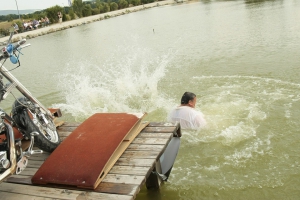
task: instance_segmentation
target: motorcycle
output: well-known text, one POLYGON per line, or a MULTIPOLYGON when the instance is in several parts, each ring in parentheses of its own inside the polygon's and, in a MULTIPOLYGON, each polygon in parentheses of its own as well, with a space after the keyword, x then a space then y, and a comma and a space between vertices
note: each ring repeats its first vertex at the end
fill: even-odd
POLYGON ((18 64, 17 68, 21 65, 20 62, 19 57, 23 48, 30 46, 30 44, 25 45, 26 39, 22 39, 15 44, 11 43, 14 31, 10 29, 10 36, 6 46, 0 51, 0 102, 6 99, 6 98, 10 93, 15 97, 12 93, 12 89, 17 89, 23 96, 19 98, 15 98, 12 108, 11 113, 7 114, 4 110, 0 108, 0 183, 12 174, 20 174, 26 167, 28 163, 28 158, 32 155, 42 153, 43 151, 50 152, 54 151, 61 141, 55 127, 54 118, 61 117, 61 113, 59 109, 48 109, 35 98, 3 65, 8 58, 13 64, 18 64), (35 145, 40 149, 32 149, 35 145), (5 85, 4 80, 9 81, 5 85))

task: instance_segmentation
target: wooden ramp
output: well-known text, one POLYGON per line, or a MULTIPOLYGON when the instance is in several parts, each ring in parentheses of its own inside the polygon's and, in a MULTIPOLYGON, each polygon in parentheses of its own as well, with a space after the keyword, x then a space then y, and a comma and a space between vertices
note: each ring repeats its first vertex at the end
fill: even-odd
POLYGON ((60 184, 80 187, 84 188, 95 189, 118 159, 134 139, 147 124, 145 123, 141 124, 142 117, 144 117, 144 114, 116 113, 96 113, 88 118, 69 135, 57 148, 42 165, 32 178, 32 183, 37 184, 60 184))
MULTIPOLYGON (((36 155, 30 157, 28 167, 19 175, 14 175, 10 177, 4 182, 0 184, 0 192, 1 200, 8 199, 94 199, 117 199, 121 200, 134 199, 144 184, 148 187, 157 187, 159 179, 151 173, 155 168, 156 164, 173 136, 177 134, 180 130, 179 124, 155 122, 150 122, 137 136, 132 142, 101 182, 94 190, 92 189, 77 188, 69 186, 57 185, 36 186, 31 183, 31 178, 37 171, 44 161, 48 158, 49 154, 47 153, 36 155)), ((57 129, 62 140, 63 140, 74 130, 78 127, 79 123, 65 123, 57 129)))

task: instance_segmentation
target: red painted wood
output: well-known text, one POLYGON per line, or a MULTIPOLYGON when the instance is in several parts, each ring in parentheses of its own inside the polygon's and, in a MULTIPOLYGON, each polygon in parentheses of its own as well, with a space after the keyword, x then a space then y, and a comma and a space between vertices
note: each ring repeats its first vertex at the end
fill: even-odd
POLYGON ((115 150, 123 140, 124 138, 134 125, 141 119, 132 114, 120 113, 96 113, 85 121, 68 136, 49 157, 42 165, 32 178, 32 184, 56 184, 71 185, 79 187, 92 188, 96 187, 95 183, 102 173, 103 168, 115 150))

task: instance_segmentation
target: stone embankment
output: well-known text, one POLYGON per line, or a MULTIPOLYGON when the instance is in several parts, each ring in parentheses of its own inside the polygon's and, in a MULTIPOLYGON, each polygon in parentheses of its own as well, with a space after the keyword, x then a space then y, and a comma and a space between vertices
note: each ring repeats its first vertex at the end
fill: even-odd
MULTIPOLYGON (((101 14, 77 19, 64 22, 55 24, 46 27, 35 29, 37 30, 28 31, 14 35, 13 40, 11 41, 15 42, 20 40, 24 38, 29 39, 55 32, 74 27, 93 22, 99 21, 110 18, 115 17, 126 14, 154 7, 172 4, 176 3, 176 1, 172 0, 163 0, 165 1, 160 1, 144 5, 137 6, 119 10, 114 11, 101 14)), ((9 37, 7 35, 6 37, 0 38, 0 46, 2 45, 6 45, 7 42, 9 37)))

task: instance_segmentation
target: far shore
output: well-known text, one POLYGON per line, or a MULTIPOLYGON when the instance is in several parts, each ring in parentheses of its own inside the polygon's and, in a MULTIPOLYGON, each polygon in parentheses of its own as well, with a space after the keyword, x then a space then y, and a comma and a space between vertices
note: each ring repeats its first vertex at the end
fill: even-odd
MULTIPOLYGON (((16 34, 13 37, 12 41, 15 42, 20 40, 24 38, 29 39, 55 32, 74 27, 89 23, 90 23, 103 20, 108 18, 115 17, 126 14, 142 10, 159 6, 169 5, 172 4, 177 3, 176 0, 163 0, 165 1, 160 1, 148 4, 132 7, 114 11, 100 14, 87 17, 80 18, 73 20, 67 21, 60 23, 53 24, 49 26, 41 28, 39 28, 34 30, 16 34)), ((9 36, 4 37, 0 38, 0 45, 6 45, 6 44, 8 40, 9 36)))

